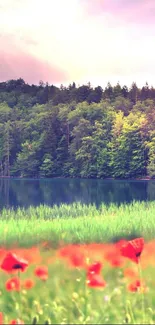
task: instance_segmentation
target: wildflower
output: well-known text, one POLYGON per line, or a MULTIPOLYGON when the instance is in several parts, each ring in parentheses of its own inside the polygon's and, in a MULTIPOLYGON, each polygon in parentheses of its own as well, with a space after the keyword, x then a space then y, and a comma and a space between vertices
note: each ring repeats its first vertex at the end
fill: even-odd
POLYGON ((70 259, 71 265, 74 267, 78 267, 76 268, 83 266, 84 262, 84 257, 82 253, 78 252, 76 254, 76 252, 70 255, 70 259))
POLYGON ((19 319, 15 320, 11 320, 9 324, 15 325, 17 325, 15 324, 24 325, 24 321, 23 321, 19 319))
POLYGON ((102 288, 106 286, 106 283, 102 276, 98 274, 96 274, 90 275, 90 273, 87 277, 87 281, 86 282, 89 287, 96 288, 102 287, 102 288))
POLYGON ((104 295, 104 300, 105 302, 109 302, 110 300, 110 296, 106 295, 105 297, 104 295))
POLYGON ((3 313, 1 311, 0 314, 0 325, 3 325, 4 323, 3 317, 3 313))
POLYGON ((46 281, 48 278, 48 267, 44 266, 39 266, 38 268, 37 266, 34 272, 35 276, 39 277, 41 280, 46 281))
POLYGON ((22 287, 27 290, 28 290, 32 288, 33 286, 34 288, 34 281, 30 279, 27 279, 23 282, 22 287))
POLYGON ((138 279, 128 285, 127 289, 129 290, 127 291, 134 292, 141 291, 145 292, 147 288, 144 283, 145 282, 142 282, 138 279))
POLYGON ((6 281, 5 287, 7 291, 20 291, 20 281, 19 277, 16 277, 12 278, 6 281))
POLYGON ((102 264, 99 262, 97 262, 93 264, 88 267, 87 272, 89 274, 100 274, 102 268, 102 264))
POLYGON ((5 257, 1 265, 1 268, 5 271, 11 273, 9 272, 17 271, 21 270, 23 273, 28 265, 28 262, 25 260, 17 256, 16 254, 8 253, 5 257))
POLYGON ((136 239, 129 241, 125 244, 123 244, 120 248, 120 249, 122 256, 126 257, 130 259, 134 262, 138 264, 139 262, 140 257, 144 247, 144 239, 142 238, 136 238, 136 239))

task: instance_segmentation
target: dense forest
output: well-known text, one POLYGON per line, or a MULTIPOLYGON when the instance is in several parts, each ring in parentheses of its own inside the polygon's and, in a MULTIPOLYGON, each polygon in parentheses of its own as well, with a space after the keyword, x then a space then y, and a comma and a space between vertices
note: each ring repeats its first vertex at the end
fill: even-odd
POLYGON ((14 176, 27 177, 71 177, 104 178, 110 177, 119 178, 155 177, 155 89, 147 84, 140 90, 134 82, 128 90, 127 86, 122 87, 118 84, 113 88, 109 82, 104 90, 100 86, 93 88, 90 83, 79 87, 74 83, 66 87, 62 86, 58 87, 40 82, 38 86, 25 83, 23 79, 0 82, 0 177, 14 176))

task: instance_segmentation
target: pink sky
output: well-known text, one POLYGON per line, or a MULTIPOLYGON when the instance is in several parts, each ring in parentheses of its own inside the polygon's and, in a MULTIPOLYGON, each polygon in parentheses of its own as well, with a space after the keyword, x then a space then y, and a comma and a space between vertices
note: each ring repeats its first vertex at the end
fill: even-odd
POLYGON ((130 85, 132 81, 136 81, 139 86, 143 85, 147 80, 150 85, 155 85, 154 74, 155 76, 155 66, 154 62, 155 52, 155 0, 43 0, 0 0, 0 81, 22 77, 26 82, 33 83, 37 83, 41 80, 58 85, 62 83, 67 85, 74 81, 78 84, 90 82, 95 86, 99 84, 104 87, 109 80, 112 84, 118 83, 130 85))

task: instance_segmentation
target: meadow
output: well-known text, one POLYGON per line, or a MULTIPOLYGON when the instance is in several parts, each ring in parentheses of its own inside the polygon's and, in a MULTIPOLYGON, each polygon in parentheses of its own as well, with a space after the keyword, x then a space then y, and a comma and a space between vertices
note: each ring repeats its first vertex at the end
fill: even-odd
POLYGON ((6 246, 16 244, 26 247, 40 243, 46 239, 52 243, 54 247, 63 242, 66 243, 80 243, 103 242, 112 241, 122 236, 126 238, 142 236, 146 239, 153 239, 155 232, 155 224, 154 220, 155 214, 155 201, 145 202, 136 202, 136 201, 131 204, 122 204, 119 206, 112 204, 108 206, 103 204, 98 208, 94 205, 86 205, 79 203, 74 203, 69 205, 65 204, 51 207, 47 206, 30 207, 27 209, 19 208, 15 210, 11 209, 3 209, 0 213, 0 244, 6 246))
POLYGON ((154 277, 155 257, 155 242, 154 238, 155 228, 154 218, 155 214, 155 202, 133 202, 132 204, 116 206, 112 204, 108 206, 102 205, 98 209, 93 205, 88 206, 78 203, 70 205, 52 206, 54 207, 42 206, 35 208, 11 210, 3 209, 0 214, 0 263, 1 267, 0 296, 0 324, 139 324, 155 324, 155 312, 154 308, 155 298, 154 290, 155 282, 154 277))

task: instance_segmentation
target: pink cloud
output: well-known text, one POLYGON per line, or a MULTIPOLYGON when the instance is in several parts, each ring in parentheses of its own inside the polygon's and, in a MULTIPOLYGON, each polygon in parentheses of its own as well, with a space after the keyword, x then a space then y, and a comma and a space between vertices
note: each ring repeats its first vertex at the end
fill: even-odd
POLYGON ((41 79, 45 82, 47 81, 51 83, 61 83, 65 81, 66 81, 67 77, 66 73, 62 70, 53 65, 46 62, 42 61, 35 57, 27 53, 24 53, 20 51, 17 53, 11 53, 11 49, 9 53, 0 53, 0 81, 5 81, 11 79, 23 78, 26 82, 30 83, 34 83, 37 84, 41 79))
POLYGON ((88 14, 95 15, 99 15, 105 13, 112 14, 115 18, 120 20, 124 22, 145 23, 155 23, 155 0, 80 0, 82 5, 82 2, 88 14))

